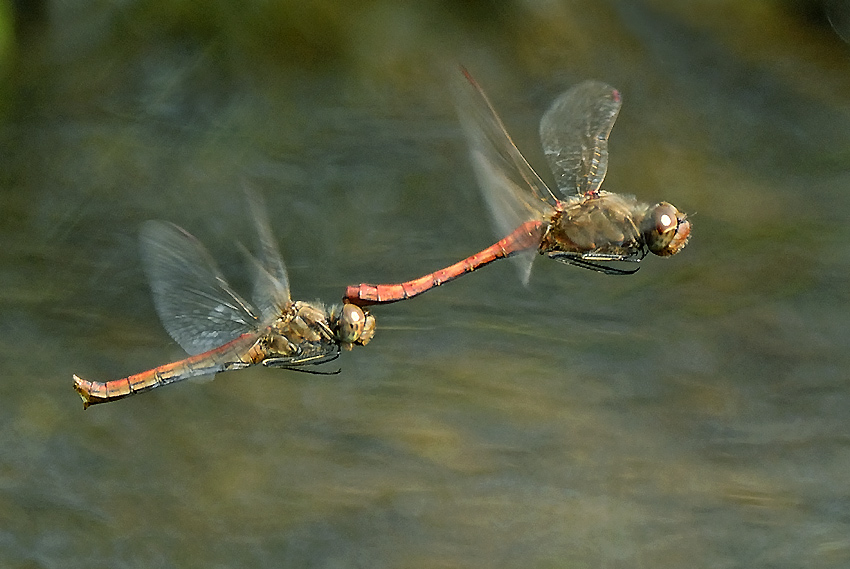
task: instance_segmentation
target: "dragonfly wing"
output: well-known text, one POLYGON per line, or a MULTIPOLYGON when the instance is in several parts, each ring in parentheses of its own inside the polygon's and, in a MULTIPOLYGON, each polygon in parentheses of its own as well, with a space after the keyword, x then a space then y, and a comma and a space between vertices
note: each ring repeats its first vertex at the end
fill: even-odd
POLYGON ((280 316, 291 305, 291 300, 286 269, 270 227, 264 202, 258 193, 246 187, 245 192, 249 207, 257 229, 259 242, 258 257, 254 259, 255 271, 254 288, 252 299, 260 312, 262 320, 271 321, 280 316))
POLYGON ((213 260, 198 240, 175 224, 158 221, 148 221, 143 226, 140 234, 142 258, 153 293, 155 306, 163 325, 175 341, 190 354, 195 355, 220 346, 247 332, 255 332, 261 324, 254 308, 233 291, 224 279, 213 260))
MULTIPOLYGON (((549 213, 556 199, 545 183, 533 169, 515 145, 486 95, 477 83, 466 70, 462 69, 466 80, 464 88, 458 88, 456 97, 458 112, 468 143, 473 167, 480 187, 483 193, 499 238, 509 234, 524 222, 536 219, 544 219, 549 213)), ((527 282, 534 255, 530 253, 515 255, 523 282, 527 282)))
POLYGON ((546 157, 555 175, 557 186, 565 198, 598 190, 606 174, 608 159, 608 138, 618 114, 622 103, 620 93, 612 87, 597 81, 586 81, 568 90, 557 99, 542 118, 540 126, 540 136, 546 157))

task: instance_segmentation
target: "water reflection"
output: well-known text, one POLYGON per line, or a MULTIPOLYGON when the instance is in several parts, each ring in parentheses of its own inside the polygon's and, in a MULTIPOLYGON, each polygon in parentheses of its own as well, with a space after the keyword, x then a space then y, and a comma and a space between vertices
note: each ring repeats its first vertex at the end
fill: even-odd
POLYGON ((787 4, 751 7, 737 3, 708 11, 656 1, 482 5, 455 9, 372 2, 342 14, 324 5, 254 9, 228 20, 153 1, 96 13, 74 3, 51 4, 44 23, 19 39, 3 96, 0 286, 3 379, 0 383, 0 557, 7 566, 83 567, 190 566, 653 566, 844 567, 850 555, 847 509, 847 267, 848 48, 828 26, 815 26, 787 4), (436 59, 461 60, 488 88, 518 145, 542 171, 535 125, 553 96, 582 79, 604 80, 620 89, 626 102, 613 135, 607 187, 646 199, 663 196, 694 215, 693 241, 674 263, 653 259, 633 278, 612 278, 537 262, 527 289, 508 265, 490 267, 415 300, 380 309, 378 335, 368 347, 342 358, 343 374, 329 379, 257 369, 167 389, 82 412, 71 386, 71 371, 109 379, 181 357, 157 321, 137 254, 136 231, 144 219, 165 217, 204 240, 236 288, 247 288, 233 241, 253 239, 240 194, 246 178, 264 193, 297 298, 336 302, 348 283, 404 280, 472 253, 491 242, 488 225, 436 59))

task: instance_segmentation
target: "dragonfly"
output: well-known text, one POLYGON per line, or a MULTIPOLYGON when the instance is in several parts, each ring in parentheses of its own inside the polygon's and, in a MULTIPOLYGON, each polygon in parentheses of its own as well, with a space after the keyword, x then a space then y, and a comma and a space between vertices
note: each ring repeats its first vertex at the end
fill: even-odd
POLYGON ((667 202, 650 205, 635 198, 601 189, 608 165, 608 139, 622 104, 621 92, 600 81, 584 81, 561 94, 542 117, 539 132, 546 159, 556 180, 557 194, 542 179, 515 145, 487 96, 468 71, 462 69, 467 85, 460 97, 459 114, 467 140, 478 184, 483 192, 498 235, 507 235, 493 245, 450 266, 400 284, 361 284, 347 287, 343 302, 363 306, 391 303, 411 298, 503 258, 511 257, 516 260, 523 282, 528 282, 535 252, 567 264, 611 275, 635 274, 639 267, 627 268, 629 263, 640 263, 650 252, 663 258, 679 253, 689 240, 691 225, 686 215, 667 202))
POLYGON ((177 225, 160 221, 149 221, 144 224, 140 233, 142 257, 159 317, 169 334, 191 357, 120 379, 104 382, 90 381, 74 375, 74 387, 82 399, 84 407, 116 400, 190 378, 245 368, 259 364, 269 367, 316 373, 339 373, 315 371, 306 368, 337 359, 341 350, 368 344, 374 334, 376 321, 373 315, 357 306, 349 304, 327 308, 323 304, 291 300, 287 272, 258 198, 248 199, 256 221, 259 238, 258 256, 254 257, 246 252, 254 270, 252 304, 242 297, 226 282, 211 256, 197 239, 177 225))

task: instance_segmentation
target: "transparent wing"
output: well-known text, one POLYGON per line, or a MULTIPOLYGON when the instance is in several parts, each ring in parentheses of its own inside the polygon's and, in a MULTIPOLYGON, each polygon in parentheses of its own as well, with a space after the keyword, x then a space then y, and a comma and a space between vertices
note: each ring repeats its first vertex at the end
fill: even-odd
POLYGON ((598 190, 607 172, 608 154, 608 138, 621 107, 621 97, 619 91, 599 81, 586 81, 566 91, 553 104, 541 120, 540 135, 546 157, 555 175, 557 186, 563 196, 568 197, 598 190))
POLYGON ((259 242, 258 257, 254 259, 255 271, 254 288, 252 298, 261 315, 261 320, 270 321, 280 316, 291 304, 287 272, 269 225, 264 202, 258 193, 245 187, 246 198, 257 229, 259 242))
MULTIPOLYGON (((458 112, 469 146, 472 163, 479 184, 491 214, 498 237, 502 238, 526 221, 546 218, 556 198, 513 143, 503 124, 483 91, 466 70, 462 69, 467 81, 463 88, 458 88, 456 97, 458 112)), ((518 261, 522 280, 527 283, 534 251, 513 257, 518 261)))
POLYGON ((142 257, 153 294, 156 310, 166 330, 179 345, 190 354, 195 355, 223 345, 244 333, 256 331, 261 324, 254 308, 233 291, 224 279, 210 256, 198 240, 175 224, 159 221, 148 221, 142 227, 140 236, 142 257))

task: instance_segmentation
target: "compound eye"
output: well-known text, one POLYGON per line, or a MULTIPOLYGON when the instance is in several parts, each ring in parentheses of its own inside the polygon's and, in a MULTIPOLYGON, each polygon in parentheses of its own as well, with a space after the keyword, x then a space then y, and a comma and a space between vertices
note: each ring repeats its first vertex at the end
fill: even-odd
POLYGON ((669 203, 663 202, 656 206, 653 215, 655 227, 654 231, 658 234, 662 235, 674 229, 678 226, 678 211, 669 203))
POLYGON ((355 305, 351 304, 344 304, 342 310, 342 314, 340 319, 338 335, 341 342, 348 343, 354 343, 359 339, 364 329, 366 318, 362 309, 355 305))
POLYGON ((656 205, 651 211, 646 223, 644 236, 646 240, 646 245, 652 253, 661 256, 670 256, 675 254, 687 244, 690 232, 690 223, 685 215, 681 213, 673 206, 665 201, 656 205))
POLYGON ((646 243, 650 251, 657 255, 666 256, 665 250, 673 238, 678 224, 677 213, 677 209, 665 201, 654 206, 644 225, 646 243))

